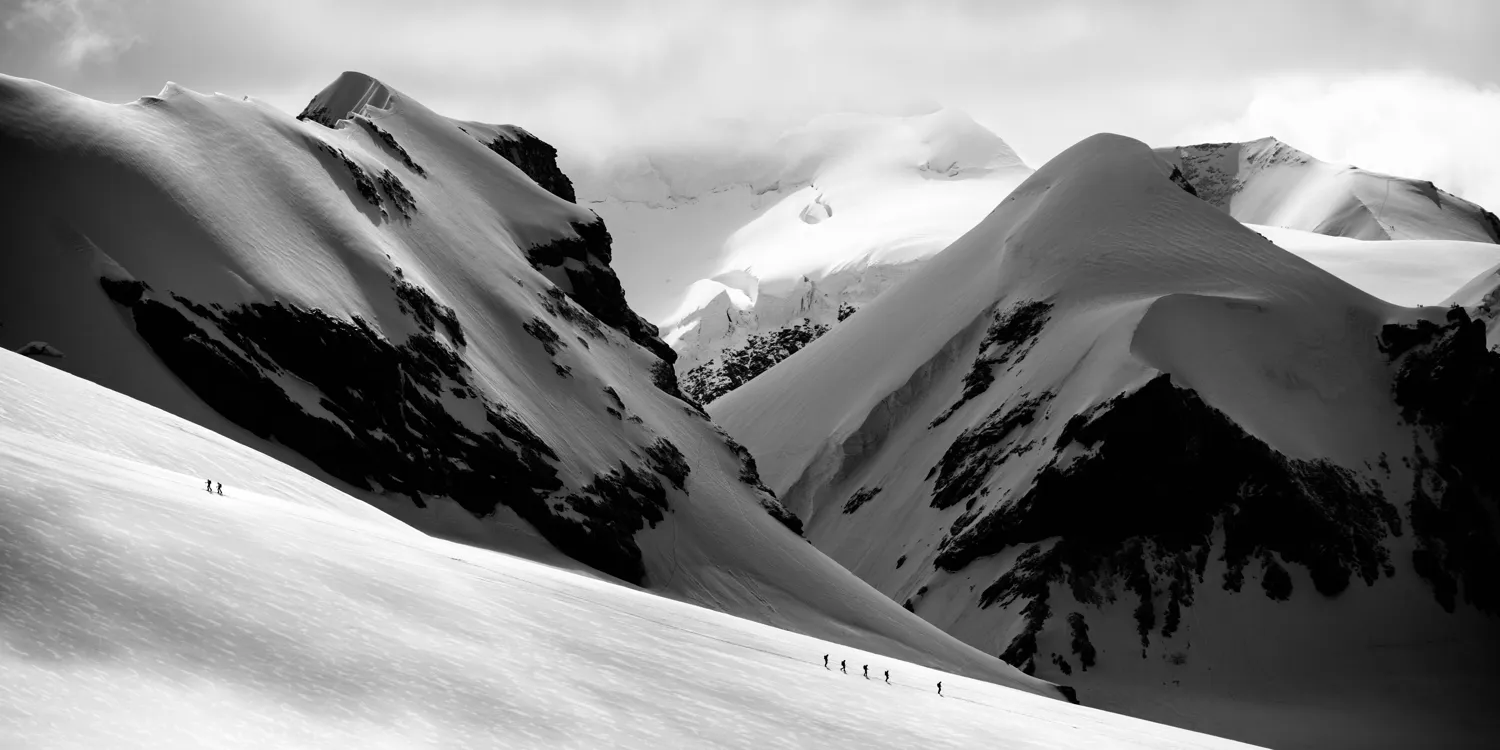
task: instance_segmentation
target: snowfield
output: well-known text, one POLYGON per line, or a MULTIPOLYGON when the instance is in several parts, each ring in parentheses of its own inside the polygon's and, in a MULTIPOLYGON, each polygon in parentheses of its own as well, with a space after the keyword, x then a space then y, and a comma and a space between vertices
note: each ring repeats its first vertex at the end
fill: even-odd
POLYGON ((424 536, 330 486, 197 425, 11 353, 0 353, 0 671, 0 746, 29 748, 502 747, 966 747, 1229 748, 1243 745, 1012 690, 747 621, 539 563, 424 536), (224 483, 223 497, 202 491, 204 477, 224 483), (856 676, 866 663, 875 677, 856 676), (876 680, 889 669, 891 686, 876 680))
POLYGON ((1247 224, 1246 226, 1279 246, 1373 296, 1394 304, 1410 307, 1441 305, 1460 288, 1485 270, 1500 262, 1500 244, 1452 240, 1359 240, 1273 226, 1247 224))

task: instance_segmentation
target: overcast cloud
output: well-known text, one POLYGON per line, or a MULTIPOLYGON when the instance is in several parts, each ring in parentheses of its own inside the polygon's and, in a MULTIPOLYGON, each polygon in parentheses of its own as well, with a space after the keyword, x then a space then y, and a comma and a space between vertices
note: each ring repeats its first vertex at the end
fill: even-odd
POLYGON ((122 102, 155 92, 169 79, 196 90, 253 95, 292 112, 344 69, 369 72, 451 117, 523 124, 578 161, 640 148, 775 132, 827 111, 915 112, 941 104, 962 109, 1001 135, 1034 167, 1089 133, 1112 130, 1158 145, 1275 135, 1321 158, 1423 179, 1500 209, 1500 43, 1500 3, 1489 0, 1329 0, 1234 2, 1211 0, 1091 0, 1043 2, 697 0, 693 1, 553 0, 526 3, 460 0, 0 0, 0 72, 39 79, 96 98, 122 102))

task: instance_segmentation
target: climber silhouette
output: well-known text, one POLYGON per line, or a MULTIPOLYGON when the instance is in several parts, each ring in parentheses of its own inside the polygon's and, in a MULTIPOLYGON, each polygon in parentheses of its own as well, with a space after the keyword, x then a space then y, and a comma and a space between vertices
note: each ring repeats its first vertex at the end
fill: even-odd
POLYGON ((829 665, 829 655, 825 654, 824 658, 823 656, 825 669, 827 669, 829 665))
POLYGON ((938 695, 942 696, 942 683, 939 681, 937 684, 937 691, 938 695))
POLYGON ((885 682, 886 684, 890 684, 889 670, 884 671, 885 682))
POLYGON ((223 495, 222 488, 222 483, 217 483, 217 494, 221 495, 222 496, 223 495))
POLYGON ((213 489, 212 487, 213 483, 212 480, 206 480, 206 484, 205 488, 206 492, 212 493, 213 489))
POLYGON ((846 663, 844 660, 841 660, 841 672, 847 674, 846 663))
POLYGON ((868 679, 868 665, 864 665, 863 670, 864 674, 863 675, 865 679, 868 679))

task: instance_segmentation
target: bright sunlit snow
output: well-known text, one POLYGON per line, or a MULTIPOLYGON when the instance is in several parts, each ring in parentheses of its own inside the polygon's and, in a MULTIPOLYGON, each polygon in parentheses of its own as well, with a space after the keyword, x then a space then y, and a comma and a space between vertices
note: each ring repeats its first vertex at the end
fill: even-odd
POLYGON ((1477 275, 1500 261, 1500 244, 1454 240, 1393 240, 1367 241, 1265 225, 1246 224, 1253 230, 1285 249, 1364 291, 1391 303, 1410 307, 1438 305, 1477 275))
POLYGON ((983 683, 787 632, 528 561, 427 538, 307 476, 202 428, 16 355, 0 352, 0 646, 0 745, 18 747, 703 747, 1234 747, 1238 744, 983 683), (224 496, 204 492, 204 477, 224 483, 224 496))

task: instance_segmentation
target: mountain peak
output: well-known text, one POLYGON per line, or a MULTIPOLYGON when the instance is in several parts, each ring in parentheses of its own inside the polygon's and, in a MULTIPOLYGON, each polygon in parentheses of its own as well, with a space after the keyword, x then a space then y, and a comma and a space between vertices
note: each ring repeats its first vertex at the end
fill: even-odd
POLYGON ((345 71, 315 96, 298 116, 298 119, 314 121, 331 128, 336 126, 337 122, 354 114, 363 114, 372 109, 383 110, 393 110, 399 100, 398 92, 370 75, 355 71, 345 71))

